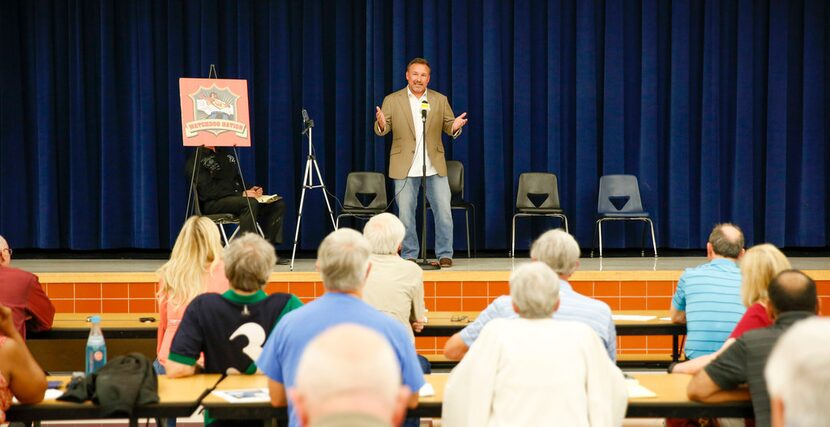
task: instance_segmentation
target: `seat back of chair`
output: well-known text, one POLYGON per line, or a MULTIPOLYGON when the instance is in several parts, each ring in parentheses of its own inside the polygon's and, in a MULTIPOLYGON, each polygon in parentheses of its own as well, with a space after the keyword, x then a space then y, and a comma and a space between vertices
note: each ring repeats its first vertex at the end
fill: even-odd
POLYGON ((349 209, 385 209, 387 205, 387 200, 385 178, 382 173, 374 172, 352 172, 347 175, 346 191, 343 204, 344 208, 349 209), (365 202, 360 199, 367 200, 365 202))
POLYGON ((635 213, 644 211, 639 190, 638 179, 633 175, 605 175, 600 178, 599 186, 598 209, 598 214, 621 213, 635 213))
POLYGON ((516 209, 531 209, 535 208, 544 209, 561 209, 558 188, 558 181, 556 175, 551 173, 528 172, 520 175, 519 180, 516 204, 516 209))
POLYGON ((459 199, 463 198, 464 192, 464 165, 459 161, 453 160, 446 161, 448 181, 452 199, 459 199))

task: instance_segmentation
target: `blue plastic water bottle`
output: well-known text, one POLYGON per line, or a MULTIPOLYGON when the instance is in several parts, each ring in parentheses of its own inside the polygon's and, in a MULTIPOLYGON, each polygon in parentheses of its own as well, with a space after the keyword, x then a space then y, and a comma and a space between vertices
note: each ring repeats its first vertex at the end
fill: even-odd
POLYGON ((88 338, 86 347, 85 370, 86 376, 96 371, 106 364, 107 358, 107 352, 104 337, 100 325, 101 317, 96 315, 91 317, 92 327, 88 338))

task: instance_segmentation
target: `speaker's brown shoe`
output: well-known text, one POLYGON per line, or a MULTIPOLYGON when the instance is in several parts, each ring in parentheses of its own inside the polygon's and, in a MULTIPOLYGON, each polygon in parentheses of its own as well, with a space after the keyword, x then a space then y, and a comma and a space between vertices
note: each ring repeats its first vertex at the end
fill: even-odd
POLYGON ((447 268, 452 268, 453 264, 453 260, 449 258, 442 258, 439 260, 439 264, 442 269, 447 268))

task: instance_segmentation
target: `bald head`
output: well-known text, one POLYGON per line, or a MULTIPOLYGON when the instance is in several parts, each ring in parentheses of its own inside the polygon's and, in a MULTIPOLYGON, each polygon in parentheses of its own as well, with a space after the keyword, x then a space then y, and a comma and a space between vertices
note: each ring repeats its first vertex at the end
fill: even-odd
POLYGON ((402 417, 408 395, 408 389, 402 386, 401 369, 393 350, 385 338, 373 330, 354 324, 342 324, 329 329, 312 340, 305 349, 297 369, 295 385, 290 394, 305 425, 319 417, 344 412, 363 412, 392 423, 397 418, 402 417))
POLYGON ((0 235, 0 266, 9 266, 11 259, 11 254, 9 249, 9 245, 2 235, 0 235))
POLYGON ((736 259, 740 257, 744 250, 744 235, 739 227, 730 223, 723 223, 715 226, 710 234, 708 242, 708 249, 715 255, 727 258, 736 259))
POLYGON ((816 287, 815 283, 809 276, 798 270, 785 270, 774 277, 770 283, 768 291, 769 301, 774 314, 778 314, 791 311, 804 311, 816 313, 818 304, 816 287))

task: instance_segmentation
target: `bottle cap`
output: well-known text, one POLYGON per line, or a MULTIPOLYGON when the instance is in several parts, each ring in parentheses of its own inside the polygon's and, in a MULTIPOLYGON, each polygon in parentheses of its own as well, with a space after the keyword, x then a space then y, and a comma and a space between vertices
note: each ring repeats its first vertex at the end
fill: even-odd
POLYGON ((90 319, 91 323, 100 323, 101 321, 101 317, 98 315, 92 315, 90 319))

